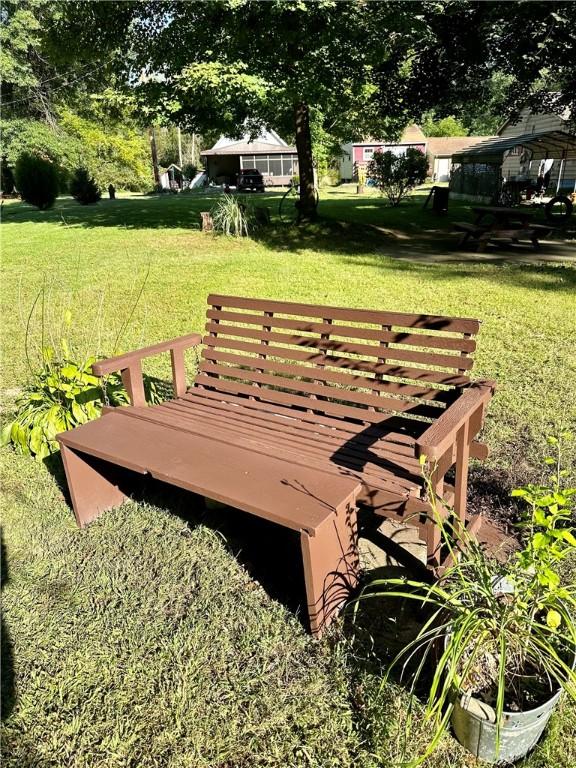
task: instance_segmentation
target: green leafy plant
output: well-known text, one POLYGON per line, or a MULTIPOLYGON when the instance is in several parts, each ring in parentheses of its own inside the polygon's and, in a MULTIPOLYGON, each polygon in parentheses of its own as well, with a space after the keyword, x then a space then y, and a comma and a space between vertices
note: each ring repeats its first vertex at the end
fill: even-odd
POLYGON ((59 191, 57 168, 49 161, 30 153, 22 153, 17 161, 15 168, 15 182, 22 199, 26 202, 42 210, 50 208, 54 203, 59 191))
MULTIPOLYGON (((67 343, 62 340, 62 354, 58 355, 52 347, 46 347, 43 351, 41 368, 37 371, 16 402, 16 414, 14 419, 3 427, 1 439, 2 445, 11 444, 21 453, 34 456, 40 461, 59 450, 55 437, 59 433, 73 428, 99 417, 104 405, 121 406, 130 404, 119 374, 113 374, 102 380, 92 374, 91 367, 97 358, 89 357, 81 360, 75 359, 70 353, 67 343)), ((144 383, 147 400, 158 403, 160 399, 155 380, 145 374, 144 383)))
POLYGON ((497 752, 504 710, 526 711, 540 705, 562 688, 576 699, 576 677, 573 667, 576 649, 576 628, 572 614, 576 606, 576 586, 573 579, 563 580, 561 565, 569 557, 573 563, 576 556, 576 540, 570 528, 576 497, 576 489, 562 487, 566 473, 560 467, 561 442, 572 437, 566 433, 561 439, 551 438, 549 443, 557 448, 557 455, 546 460, 556 468, 547 484, 527 486, 512 492, 528 504, 523 525, 523 548, 504 563, 496 562, 474 539, 459 531, 461 554, 454 550, 455 531, 438 513, 430 479, 425 474, 436 522, 441 528, 443 543, 455 562, 435 583, 401 578, 376 579, 367 585, 359 598, 393 598, 416 601, 426 616, 417 636, 393 658, 385 678, 400 666, 404 675, 412 662, 410 689, 412 693, 421 685, 431 666, 433 670, 425 708, 425 718, 433 724, 434 732, 426 750, 413 764, 418 766, 432 753, 449 724, 456 695, 466 692, 492 707, 495 713, 497 752))
POLYGON ((232 235, 237 237, 244 236, 248 236, 249 232, 255 227, 255 219, 252 208, 247 203, 245 198, 227 194, 223 194, 218 200, 216 204, 211 211, 215 230, 223 233, 227 235, 232 235))
POLYGON ((398 155, 390 151, 382 152, 375 152, 367 167, 367 176, 374 181, 381 193, 387 197, 392 207, 398 206, 403 198, 417 185, 423 183, 426 178, 428 167, 427 155, 415 148, 408 148, 405 153, 398 155))
POLYGON ((77 168, 70 182, 69 189, 71 195, 82 205, 93 204, 97 202, 101 199, 101 193, 94 179, 86 168, 77 168))

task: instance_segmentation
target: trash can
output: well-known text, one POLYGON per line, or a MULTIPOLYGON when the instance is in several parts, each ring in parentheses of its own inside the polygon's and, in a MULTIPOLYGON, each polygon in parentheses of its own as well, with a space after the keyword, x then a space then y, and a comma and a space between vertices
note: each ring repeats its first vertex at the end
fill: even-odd
POLYGON ((433 191, 434 191, 432 209, 434 213, 439 214, 447 213, 448 209, 449 191, 449 187, 444 187, 434 186, 433 191))

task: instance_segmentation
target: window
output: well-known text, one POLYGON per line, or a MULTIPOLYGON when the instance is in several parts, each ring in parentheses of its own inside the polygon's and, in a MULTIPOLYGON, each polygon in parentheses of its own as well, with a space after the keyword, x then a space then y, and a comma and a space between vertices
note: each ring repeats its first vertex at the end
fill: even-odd
POLYGON ((252 169, 256 166, 254 164, 255 162, 255 155, 249 156, 251 155, 245 155, 240 157, 240 165, 241 169, 252 169))
POLYGON ((371 160, 373 157, 374 151, 374 147, 364 147, 363 150, 363 159, 366 160, 371 160))
POLYGON ((260 156, 255 158, 254 167, 264 175, 269 175, 268 164, 268 156, 260 156))
POLYGON ((282 155, 282 175, 291 177, 298 174, 298 166, 297 155, 282 155))
POLYGON ((281 157, 269 156, 268 160, 269 166, 269 175, 274 176, 278 176, 282 175, 282 162, 281 157))

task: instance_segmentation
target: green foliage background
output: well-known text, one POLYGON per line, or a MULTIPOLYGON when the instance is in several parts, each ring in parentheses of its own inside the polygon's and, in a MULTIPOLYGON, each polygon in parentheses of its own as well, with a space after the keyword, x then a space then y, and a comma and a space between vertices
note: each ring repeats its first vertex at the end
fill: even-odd
POLYGON ((3 119, 0 123, 3 137, 3 156, 9 166, 13 166, 23 152, 32 152, 50 160, 57 166, 62 189, 66 187, 74 170, 79 167, 85 167, 103 190, 111 183, 118 189, 134 191, 144 191, 152 188, 153 182, 146 139, 140 131, 125 124, 108 125, 79 116, 67 108, 60 110, 59 122, 53 127, 44 121, 30 118, 3 119))

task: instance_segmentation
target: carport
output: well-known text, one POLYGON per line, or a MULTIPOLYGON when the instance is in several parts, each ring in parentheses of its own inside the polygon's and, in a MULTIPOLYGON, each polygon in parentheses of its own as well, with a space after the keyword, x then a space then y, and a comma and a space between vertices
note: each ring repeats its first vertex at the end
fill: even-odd
POLYGON ((549 131, 537 132, 510 137, 499 137, 485 141, 454 153, 452 157, 453 169, 450 181, 450 191, 455 196, 481 198, 488 202, 497 197, 503 180, 522 182, 537 178, 543 167, 548 167, 550 176, 547 190, 553 194, 576 192, 576 136, 562 131, 549 131), (542 161, 552 161, 549 166, 542 166, 542 161))

